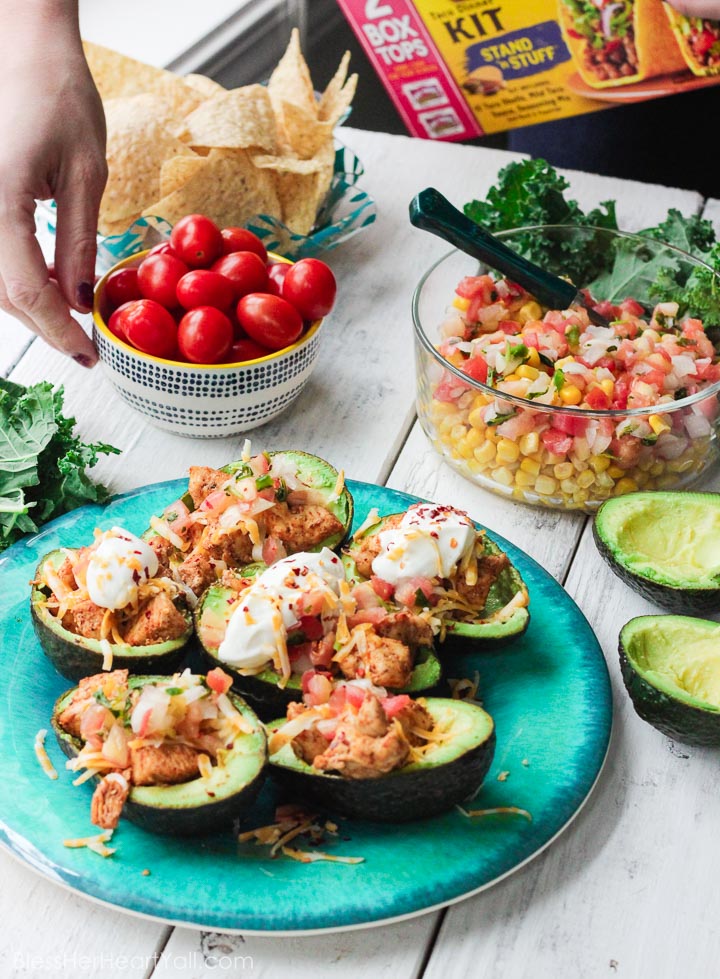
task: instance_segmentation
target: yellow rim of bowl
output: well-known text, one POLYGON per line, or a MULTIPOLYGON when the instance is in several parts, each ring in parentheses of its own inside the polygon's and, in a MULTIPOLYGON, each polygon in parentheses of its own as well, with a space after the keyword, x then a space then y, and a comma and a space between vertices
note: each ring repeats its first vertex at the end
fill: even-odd
MULTIPOLYGON (((306 344, 318 331, 323 321, 322 318, 312 322, 304 336, 293 344, 260 358, 244 361, 213 364, 198 364, 191 362, 169 360, 145 353, 123 341, 110 331, 99 310, 99 298, 110 275, 120 269, 141 261, 152 249, 146 249, 122 260, 116 264, 103 275, 95 287, 92 317, 95 326, 110 342, 140 358, 161 365, 187 369, 222 370, 266 363, 282 355, 294 352, 306 344)), ((273 263, 295 264, 293 260, 269 251, 268 258, 272 258, 273 263)))

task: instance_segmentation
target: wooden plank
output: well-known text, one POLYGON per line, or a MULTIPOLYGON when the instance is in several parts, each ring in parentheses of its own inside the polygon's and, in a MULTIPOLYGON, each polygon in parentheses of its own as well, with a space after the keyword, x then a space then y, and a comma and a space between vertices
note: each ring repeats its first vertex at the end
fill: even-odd
POLYGON ((369 931, 352 931, 339 934, 284 938, 232 935, 205 932, 184 928, 175 928, 153 975, 153 979, 212 979, 221 973, 236 978, 249 973, 256 979, 336 979, 350 976, 354 979, 415 979, 421 975, 421 968, 429 931, 438 915, 434 914, 408 920, 398 925, 376 927, 369 931))

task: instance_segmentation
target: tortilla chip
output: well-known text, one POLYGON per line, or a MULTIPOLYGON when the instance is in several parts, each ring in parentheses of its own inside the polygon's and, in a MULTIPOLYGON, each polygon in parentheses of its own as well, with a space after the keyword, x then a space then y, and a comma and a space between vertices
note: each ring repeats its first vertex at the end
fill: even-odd
POLYGON ((350 57, 350 52, 346 51, 334 76, 327 86, 320 99, 318 106, 318 120, 323 121, 329 121, 335 124, 350 106, 356 90, 358 76, 355 74, 347 78, 347 73, 350 57))
POLYGON ((160 194, 160 176, 163 163, 176 154, 188 155, 188 147, 175 138, 167 126, 166 103, 155 96, 146 94, 106 101, 105 108, 108 138, 106 151, 109 174, 100 207, 99 227, 102 234, 109 225, 125 220, 126 224, 138 217, 149 200, 155 199, 160 194))
POLYGON ((216 95, 223 94, 226 90, 224 87, 207 76, 195 73, 190 73, 182 77, 183 82, 191 87, 205 98, 211 98, 216 95))
POLYGON ((268 85, 268 91, 276 112, 280 116, 283 103, 291 103, 305 112, 315 120, 317 116, 317 103, 309 69, 301 51, 299 30, 295 28, 291 33, 290 41, 286 50, 271 76, 268 85))
POLYGON ((277 130, 271 102, 266 88, 259 85, 250 85, 225 92, 206 101, 187 117, 183 137, 191 146, 235 149, 258 148, 273 153, 277 146, 277 130))
POLYGON ((308 160, 302 160, 295 157, 287 156, 277 156, 264 154, 252 155, 252 160, 255 166, 261 169, 265 169, 300 174, 312 174, 317 172, 321 167, 321 161, 317 158, 312 158, 308 160))
POLYGON ((83 45, 86 58, 96 86, 103 101, 146 93, 151 93, 162 98, 170 104, 177 115, 182 116, 190 112, 203 101, 202 95, 184 83, 181 78, 168 71, 148 65, 114 51, 93 43, 85 41, 83 45))
POLYGON ((193 155, 176 155, 163 162, 160 175, 160 186, 159 193, 160 197, 167 197, 183 186, 205 166, 205 157, 193 153, 193 155))
POLYGON ((145 208, 142 215, 159 215, 173 224, 182 217, 190 213, 202 213, 222 226, 241 226, 249 219, 261 213, 276 215, 280 214, 280 204, 273 176, 267 171, 256 168, 246 150, 213 149, 208 156, 202 159, 204 165, 180 188, 145 208))
POLYGON ((295 155, 301 159, 307 160, 317 155, 322 146, 332 142, 334 125, 330 122, 319 121, 295 104, 284 102, 282 106, 281 145, 284 155, 295 155))
POLYGON ((293 161, 298 165, 305 165, 309 168, 305 170, 284 161, 276 171, 276 178, 278 193, 282 207, 282 221, 295 233, 305 235, 309 234, 315 224, 318 212, 330 187, 334 170, 334 147, 330 144, 323 147, 317 157, 307 161, 293 161))

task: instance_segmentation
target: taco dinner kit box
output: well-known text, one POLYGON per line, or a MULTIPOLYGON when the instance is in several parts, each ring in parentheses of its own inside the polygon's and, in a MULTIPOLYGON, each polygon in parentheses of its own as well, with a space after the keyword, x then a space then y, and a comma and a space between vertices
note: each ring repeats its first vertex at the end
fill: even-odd
POLYGON ((337 0, 413 136, 432 139, 459 140, 599 110, 615 105, 669 95, 720 82, 720 22, 681 16, 661 0, 337 0))

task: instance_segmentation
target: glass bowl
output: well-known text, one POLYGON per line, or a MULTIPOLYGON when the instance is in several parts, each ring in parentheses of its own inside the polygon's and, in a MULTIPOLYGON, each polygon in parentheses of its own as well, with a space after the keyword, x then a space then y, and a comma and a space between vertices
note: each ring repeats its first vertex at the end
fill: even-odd
MULTIPOLYGON (((442 323, 460 311, 452 305, 456 288, 464 276, 479 276, 489 269, 457 249, 442 257, 422 276, 412 299, 417 379, 417 410, 420 423, 434 447, 452 467, 484 489, 531 505, 592 512, 608 498, 637 490, 684 489, 697 481, 717 462, 720 381, 714 381, 695 393, 666 403, 612 410, 596 410, 568 405, 549 405, 500 391, 469 376, 438 352, 442 323), (514 424, 503 424, 502 415, 514 419, 514 424)), ((497 234, 513 249, 526 253, 529 241, 568 242, 588 258, 587 287, 597 271, 604 274, 605 289, 615 295, 593 293, 594 300, 619 302, 631 296, 651 311, 663 295, 650 295, 650 285, 659 267, 672 268, 682 281, 705 264, 682 250, 650 238, 604 229, 561 226, 537 226, 497 234), (644 259, 640 272, 629 285, 608 274, 614 255, 623 250, 644 259)), ((561 257, 556 268, 545 263, 555 274, 563 273, 561 257)))

